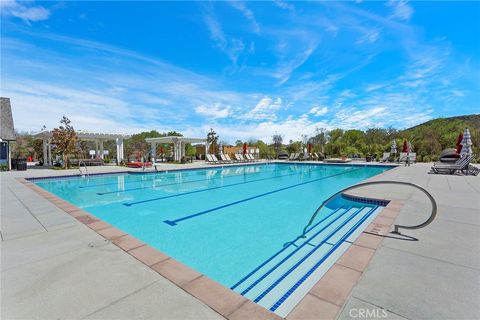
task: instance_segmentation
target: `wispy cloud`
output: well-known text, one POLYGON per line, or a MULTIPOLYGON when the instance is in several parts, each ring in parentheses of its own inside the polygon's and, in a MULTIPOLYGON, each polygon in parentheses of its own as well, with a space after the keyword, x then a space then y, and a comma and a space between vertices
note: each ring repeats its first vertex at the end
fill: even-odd
POLYGON ((280 98, 273 99, 269 97, 263 97, 256 105, 255 107, 246 113, 239 116, 240 119, 249 120, 276 120, 277 116, 276 113, 282 106, 282 99, 280 98))
POLYGON ((2 0, 0 3, 0 7, 2 16, 12 16, 18 18, 22 20, 28 24, 39 21, 46 20, 51 16, 51 12, 43 6, 37 5, 33 2, 28 1, 2 0))
POLYGON ((318 117, 319 116, 325 115, 328 111, 328 107, 320 107, 316 106, 312 108, 311 108, 309 112, 311 114, 318 117))
POLYGON ((408 1, 402 0, 390 0, 387 4, 392 10, 390 17, 391 18, 402 20, 410 20, 411 16, 413 15, 414 11, 413 7, 408 4, 408 1))
POLYGON ((231 107, 229 106, 223 107, 218 103, 217 103, 213 105, 202 105, 195 107, 195 111, 196 113, 209 118, 212 119, 218 119, 225 118, 231 115, 231 107))
POLYGON ((260 34, 260 27, 256 20, 254 15, 251 9, 248 8, 245 2, 241 1, 237 1, 231 0, 232 1, 228 1, 228 2, 232 7, 241 12, 244 16, 250 23, 254 32, 258 34, 259 32, 260 34))

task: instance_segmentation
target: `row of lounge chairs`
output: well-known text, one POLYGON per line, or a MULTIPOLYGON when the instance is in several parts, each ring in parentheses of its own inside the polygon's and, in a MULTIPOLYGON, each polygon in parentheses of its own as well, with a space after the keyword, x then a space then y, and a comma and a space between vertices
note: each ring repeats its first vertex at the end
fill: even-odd
POLYGON ((320 156, 316 153, 291 153, 289 158, 286 160, 291 161, 296 161, 301 160, 299 161, 314 160, 320 160, 320 156))
MULTIPOLYGON (((415 163, 416 163, 416 153, 414 152, 409 153, 403 152, 402 152, 398 155, 400 156, 396 159, 394 159, 391 162, 404 163, 408 164, 415 163)), ((387 152, 385 152, 380 162, 390 162, 391 153, 387 152)))
POLYGON ((232 160, 228 154, 220 154, 220 160, 213 154, 207 154, 206 157, 206 162, 212 164, 218 164, 239 163, 252 162, 256 162, 259 161, 252 156, 254 155, 248 154, 234 154, 236 160, 232 160))
POLYGON ((446 163, 438 162, 433 165, 431 169, 430 173, 441 174, 453 174, 460 173, 468 175, 477 175, 480 173, 480 169, 474 166, 470 165, 474 157, 473 153, 472 155, 464 155, 458 159, 455 163, 449 163, 451 164, 446 163))

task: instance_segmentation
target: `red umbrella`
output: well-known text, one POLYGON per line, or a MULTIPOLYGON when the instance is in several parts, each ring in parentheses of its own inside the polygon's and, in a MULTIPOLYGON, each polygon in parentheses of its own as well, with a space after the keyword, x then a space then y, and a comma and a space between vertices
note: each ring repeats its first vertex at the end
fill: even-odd
POLYGON ((243 154, 246 154, 247 152, 247 145, 245 142, 243 145, 243 154))
POLYGON ((160 154, 163 154, 164 152, 163 146, 161 146, 160 149, 160 154))
POLYGON ((408 144, 406 138, 403 143, 402 152, 408 152, 408 144))
POLYGON ((461 143, 463 139, 463 133, 460 133, 457 140, 456 147, 456 153, 458 154, 462 153, 461 152, 462 147, 463 147, 461 143))
POLYGON ((312 149, 312 145, 310 144, 308 144, 308 153, 311 153, 312 149))

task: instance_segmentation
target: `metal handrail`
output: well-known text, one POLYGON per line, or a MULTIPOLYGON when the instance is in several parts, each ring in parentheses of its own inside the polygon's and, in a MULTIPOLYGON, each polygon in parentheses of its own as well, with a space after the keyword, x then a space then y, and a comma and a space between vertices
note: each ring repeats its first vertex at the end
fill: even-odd
POLYGON ((394 225, 394 230, 392 233, 400 234, 399 229, 419 229, 424 227, 428 225, 435 219, 437 212, 437 204, 435 200, 431 194, 427 190, 420 186, 416 184, 408 182, 394 181, 388 181, 373 181, 361 183, 345 188, 337 192, 324 201, 316 210, 303 230, 302 235, 298 237, 293 242, 300 238, 304 238, 308 228, 313 222, 315 218, 322 208, 334 198, 338 195, 347 191, 360 187, 369 185, 382 184, 397 184, 411 186, 416 188, 420 190, 425 194, 426 194, 430 201, 432 206, 431 216, 424 222, 418 225, 410 226, 398 225, 394 225))
POLYGON ((81 175, 84 176, 85 176, 85 173, 84 175, 81 170, 81 166, 82 162, 85 168, 86 175, 88 178, 89 176, 89 174, 86 163, 82 160, 79 159, 78 162, 79 160, 78 164, 79 162, 79 170, 81 175))

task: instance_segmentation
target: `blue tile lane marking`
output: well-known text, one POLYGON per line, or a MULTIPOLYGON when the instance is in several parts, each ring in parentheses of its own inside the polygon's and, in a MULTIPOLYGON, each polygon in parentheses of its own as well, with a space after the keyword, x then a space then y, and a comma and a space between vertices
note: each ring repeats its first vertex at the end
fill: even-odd
MULTIPOLYGON (((182 196, 197 193, 224 188, 230 187, 262 181, 270 180, 283 177, 297 175, 301 175, 306 173, 304 172, 293 173, 284 175, 280 175, 273 177, 264 178, 242 182, 236 183, 220 186, 208 188, 187 192, 166 196, 155 198, 134 202, 126 203, 122 204, 126 206, 131 206, 165 199, 182 196)), ((340 173, 341 174, 345 173, 360 170, 358 169, 352 170, 340 173)), ((275 191, 267 193, 269 194, 280 191, 282 190, 275 191)), ((313 169, 309 172, 316 171, 320 170, 314 170, 313 169)), ((296 186, 296 185, 289 187, 286 189, 296 186)), ((326 178, 331 177, 327 176, 326 178)))
MULTIPOLYGON (((97 192, 97 195, 115 194, 117 193, 147 189, 153 189, 166 186, 177 185, 181 184, 181 185, 198 182, 207 181, 213 181, 220 178, 224 179, 232 177, 246 176, 244 175, 250 176, 263 173, 275 172, 275 170, 266 170, 264 171, 255 172, 249 173, 244 173, 228 175, 219 176, 207 177, 200 179, 193 180, 180 182, 176 182, 149 186, 142 187, 132 188, 121 190, 112 191, 104 192, 97 192)), ((140 181, 132 181, 132 183, 135 182, 153 181, 155 178, 153 179, 148 179, 140 181)))
MULTIPOLYGON (((274 271, 302 248, 310 241, 328 228, 333 224, 336 222, 348 212, 352 209, 350 208, 346 210, 332 221, 328 224, 318 231, 306 241, 296 249, 271 268, 256 280, 248 287, 241 292, 241 295, 245 295, 247 293, 274 271)), ((354 214, 357 213, 363 209, 364 208, 359 208, 361 209, 356 210, 354 214)))
MULTIPOLYGON (((231 287, 232 290, 239 286, 241 284, 269 262, 272 260, 288 248, 294 244, 294 242, 293 242, 288 245, 284 247, 262 263, 262 264, 258 266, 243 278, 236 283, 231 287)), ((308 229, 306 233, 307 233, 314 228, 324 221, 332 216, 342 209, 344 209, 343 205, 342 207, 338 208, 322 219, 317 223, 313 226, 308 229)))
MULTIPOLYGON (((272 290, 285 278, 307 259, 319 248, 332 237, 340 230, 358 215, 365 208, 363 207, 358 210, 338 227, 335 229, 323 240, 312 250, 294 265, 288 270, 278 279, 265 290, 258 296, 253 301, 257 303, 262 299, 272 290)), ((337 247, 339 246, 335 246, 335 248, 337 247)))
POLYGON ((301 284, 329 257, 359 226, 378 208, 374 207, 363 217, 355 224, 353 228, 352 228, 332 247, 330 249, 308 272, 287 291, 270 309, 273 313, 301 284))
MULTIPOLYGON (((322 180, 349 173, 360 170, 361 169, 356 169, 352 170, 346 171, 340 173, 308 181, 297 184, 292 185, 261 194, 240 200, 217 207, 200 212, 187 216, 174 220, 165 220, 164 222, 172 226, 174 226, 179 222, 193 218, 199 216, 231 206, 258 198, 286 190, 300 186, 316 182, 322 180)), ((191 193, 206 191, 214 189, 215 188, 200 190, 192 192, 191 193)), ((155 201, 155 199, 151 200, 146 200, 143 202, 155 201)), ((169 197, 174 197, 172 196, 166 196, 169 197)))

